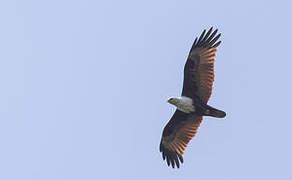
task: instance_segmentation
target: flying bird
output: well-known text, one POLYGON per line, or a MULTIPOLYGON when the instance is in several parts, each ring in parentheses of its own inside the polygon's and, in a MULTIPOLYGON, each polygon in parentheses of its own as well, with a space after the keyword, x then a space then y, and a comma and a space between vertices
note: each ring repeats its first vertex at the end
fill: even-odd
POLYGON ((169 167, 170 166, 179 168, 181 163, 183 163, 183 159, 182 155, 188 144, 195 135, 200 124, 203 116, 210 116, 218 118, 223 118, 227 115, 225 112, 214 108, 207 104, 212 92, 212 87, 214 79, 214 64, 216 49, 222 42, 217 40, 220 38, 221 34, 217 34, 218 28, 214 32, 212 26, 208 31, 204 30, 198 39, 198 36, 194 42, 189 53, 187 60, 184 67, 184 76, 182 93, 180 97, 172 97, 168 99, 168 103, 175 105, 177 108, 175 112, 165 127, 163 131, 160 146, 160 150, 164 161, 165 159, 169 167))

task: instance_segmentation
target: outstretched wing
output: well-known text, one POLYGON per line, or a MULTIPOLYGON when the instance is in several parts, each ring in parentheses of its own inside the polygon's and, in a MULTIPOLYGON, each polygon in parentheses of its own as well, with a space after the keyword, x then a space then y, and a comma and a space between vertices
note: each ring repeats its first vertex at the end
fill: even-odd
POLYGON ((184 81, 183 85, 182 96, 185 96, 194 98, 198 97, 202 102, 206 103, 209 99, 212 92, 212 87, 214 79, 214 64, 216 49, 222 41, 217 42, 221 34, 216 35, 218 29, 212 32, 213 28, 210 28, 207 34, 205 29, 199 38, 200 39, 196 38, 191 49, 186 63, 184 69, 184 81))
POLYGON ((165 161, 165 158, 169 167, 170 163, 174 169, 175 165, 179 168, 180 164, 180 162, 183 163, 183 159, 182 155, 187 146, 190 141, 195 135, 200 124, 202 120, 202 116, 200 116, 193 114, 189 114, 176 110, 176 111, 168 123, 165 127, 163 131, 162 137, 160 145, 160 152, 162 152, 162 156, 165 161))

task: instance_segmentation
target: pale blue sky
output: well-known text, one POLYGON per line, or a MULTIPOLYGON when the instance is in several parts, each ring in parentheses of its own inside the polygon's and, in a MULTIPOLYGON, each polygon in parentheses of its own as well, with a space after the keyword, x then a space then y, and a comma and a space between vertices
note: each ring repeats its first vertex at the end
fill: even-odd
POLYGON ((0 2, 0 84, 0 180, 85 180, 106 179, 144 180, 155 179, 244 180, 248 179, 283 180, 292 178, 291 111, 291 77, 292 3, 288 1, 256 1, 252 0, 238 1, 175 1, 171 0, 123 1, 68 1, 30 1, 11 0, 0 2), (159 152, 159 146, 162 130, 174 111, 174 107, 165 102, 169 96, 181 95, 183 65, 195 37, 211 26, 217 27, 222 34, 222 43, 218 49, 215 67, 215 77, 214 90, 209 103, 213 106, 227 111, 226 119, 205 118, 196 136, 191 142, 184 155, 185 162, 179 170, 167 167, 159 152))

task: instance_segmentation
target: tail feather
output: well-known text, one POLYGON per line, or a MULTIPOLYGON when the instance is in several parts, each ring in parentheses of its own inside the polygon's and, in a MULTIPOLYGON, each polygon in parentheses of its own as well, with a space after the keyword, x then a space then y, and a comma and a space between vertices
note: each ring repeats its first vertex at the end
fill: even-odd
POLYGON ((226 114, 225 112, 212 107, 209 107, 207 111, 206 109, 205 115, 210 116, 216 117, 219 118, 223 118, 227 115, 226 114))

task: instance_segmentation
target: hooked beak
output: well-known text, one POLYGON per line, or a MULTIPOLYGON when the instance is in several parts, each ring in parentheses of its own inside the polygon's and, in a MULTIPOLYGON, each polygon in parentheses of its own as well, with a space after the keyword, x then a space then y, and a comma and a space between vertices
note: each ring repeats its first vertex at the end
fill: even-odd
POLYGON ((169 98, 167 101, 168 103, 173 104, 173 98, 169 98))

